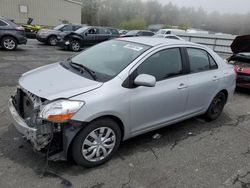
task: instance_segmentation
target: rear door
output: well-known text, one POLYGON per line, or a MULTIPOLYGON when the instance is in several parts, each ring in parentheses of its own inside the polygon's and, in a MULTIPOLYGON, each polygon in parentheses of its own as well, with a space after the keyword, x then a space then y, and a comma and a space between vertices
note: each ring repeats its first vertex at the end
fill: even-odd
POLYGON ((111 31, 110 33, 109 29, 105 28, 98 28, 99 31, 98 36, 98 41, 96 42, 102 42, 107 40, 111 38, 111 31))
POLYGON ((204 112, 220 88, 219 84, 220 76, 221 75, 219 71, 218 66, 210 54, 206 51, 202 49, 196 48, 186 48, 187 61, 189 62, 189 70, 190 72, 188 76, 189 84, 189 94, 187 108, 187 114, 193 114, 197 113, 204 112))

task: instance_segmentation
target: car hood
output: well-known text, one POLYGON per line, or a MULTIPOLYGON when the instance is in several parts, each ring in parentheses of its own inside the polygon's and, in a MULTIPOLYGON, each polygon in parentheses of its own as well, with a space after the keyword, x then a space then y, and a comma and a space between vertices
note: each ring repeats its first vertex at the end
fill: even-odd
POLYGON ((236 54, 238 53, 245 52, 250 52, 250 35, 244 35, 242 36, 237 36, 231 45, 232 52, 236 54))
POLYGON ((69 98, 95 89, 102 86, 103 83, 91 80, 83 77, 68 70, 58 63, 45 66, 35 69, 23 74, 19 81, 19 85, 23 88, 32 93, 40 97, 45 99, 52 100, 60 98, 69 98))

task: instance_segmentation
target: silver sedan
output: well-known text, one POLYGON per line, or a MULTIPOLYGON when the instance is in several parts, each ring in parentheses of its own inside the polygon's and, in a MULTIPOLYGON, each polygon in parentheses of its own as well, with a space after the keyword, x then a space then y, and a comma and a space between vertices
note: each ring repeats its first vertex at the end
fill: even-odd
POLYGON ((50 151, 49 160, 67 160, 70 154, 78 164, 88 167, 96 166, 104 163, 117 151, 121 142, 130 138, 201 114, 208 122, 217 119, 222 112, 225 104, 234 95, 236 75, 232 66, 226 63, 217 54, 207 47, 184 41, 167 39, 142 37, 122 38, 101 43, 82 52, 74 57, 63 62, 48 65, 23 74, 19 81, 17 92, 10 100, 9 105, 17 130, 30 140, 36 150, 46 149, 50 151))

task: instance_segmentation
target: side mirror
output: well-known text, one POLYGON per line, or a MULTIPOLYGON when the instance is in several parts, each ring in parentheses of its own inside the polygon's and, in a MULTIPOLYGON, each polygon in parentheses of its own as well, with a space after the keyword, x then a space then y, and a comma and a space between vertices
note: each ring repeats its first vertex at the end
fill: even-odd
POLYGON ((141 74, 137 76, 134 81, 134 84, 138 86, 153 87, 156 85, 156 78, 154 76, 146 74, 141 74))
POLYGON ((88 33, 84 33, 85 36, 88 36, 88 33))

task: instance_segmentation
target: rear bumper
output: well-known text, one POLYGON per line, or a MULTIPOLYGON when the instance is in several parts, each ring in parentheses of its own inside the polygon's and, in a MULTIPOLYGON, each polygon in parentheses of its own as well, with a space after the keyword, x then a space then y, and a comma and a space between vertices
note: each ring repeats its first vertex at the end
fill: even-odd
POLYGON ((29 127, 24 120, 18 113, 12 101, 12 99, 10 99, 8 104, 10 112, 12 116, 12 122, 16 128, 20 133, 26 137, 26 139, 32 141, 30 142, 35 143, 37 138, 37 129, 29 127))
POLYGON ((247 74, 242 75, 238 74, 237 76, 237 80, 236 83, 238 87, 250 88, 250 73, 249 75, 247 74))

